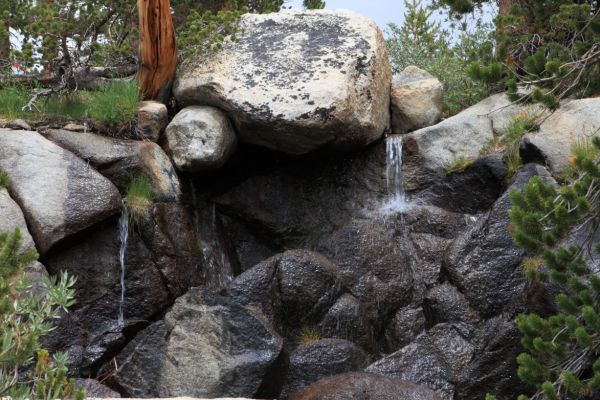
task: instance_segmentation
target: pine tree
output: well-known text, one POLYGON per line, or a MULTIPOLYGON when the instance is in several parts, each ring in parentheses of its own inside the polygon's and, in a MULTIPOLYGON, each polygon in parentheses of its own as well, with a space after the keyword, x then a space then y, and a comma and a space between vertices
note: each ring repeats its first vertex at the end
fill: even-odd
MULTIPOLYGON (((568 97, 583 97, 600 93, 600 4, 594 0, 526 0, 512 1, 501 2, 501 14, 495 19, 496 31, 496 47, 489 50, 489 61, 482 64, 476 62, 470 66, 469 73, 473 78, 489 83, 502 83, 512 100, 540 102, 551 108, 557 108, 561 99, 568 97)), ((449 7, 455 15, 462 15, 488 2, 488 0, 439 0, 438 5, 449 7)))
MULTIPOLYGON (((525 382, 534 386, 538 391, 531 399, 588 399, 600 390, 600 278, 584 260, 585 251, 590 242, 577 246, 560 246, 561 240, 574 228, 595 230, 598 226, 600 213, 600 161, 581 155, 573 161, 579 174, 574 181, 559 188, 546 183, 539 177, 533 177, 521 191, 515 190, 510 195, 513 204, 510 212, 513 240, 519 245, 539 256, 539 261, 524 263, 526 275, 529 279, 543 283, 551 283, 563 290, 556 296, 557 314, 544 318, 535 314, 521 315, 517 318, 517 326, 523 335, 521 342, 526 351, 518 357, 518 375, 525 382)), ((600 138, 593 138, 593 144, 600 152, 600 138)), ((596 244, 596 251, 600 251, 600 244, 596 244)), ((518 400, 529 399, 523 395, 518 400)), ((494 396, 488 395, 486 399, 491 400, 494 396)))
POLYGON ((305 9, 321 9, 325 8, 326 4, 325 1, 321 0, 303 0, 303 5, 305 9))
POLYGON ((85 398, 85 392, 80 388, 76 388, 72 379, 68 379, 67 374, 68 357, 66 353, 58 353, 52 357, 40 347, 39 338, 53 329, 53 325, 50 321, 58 317, 59 311, 73 304, 74 292, 72 287, 76 281, 65 273, 58 278, 47 278, 43 280, 42 293, 35 293, 23 275, 23 268, 38 258, 36 251, 22 252, 23 237, 17 228, 13 232, 0 234, 0 397, 18 399, 56 399, 71 396, 75 399, 85 398), (37 362, 24 379, 22 373, 24 368, 31 366, 36 356, 37 362))

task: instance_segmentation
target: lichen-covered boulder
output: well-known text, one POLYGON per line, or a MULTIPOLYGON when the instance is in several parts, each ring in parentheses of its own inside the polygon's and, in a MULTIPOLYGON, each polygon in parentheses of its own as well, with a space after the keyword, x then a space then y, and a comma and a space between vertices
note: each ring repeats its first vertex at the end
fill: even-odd
POLYGON ((244 307, 227 298, 215 294, 205 289, 193 288, 185 295, 179 298, 163 320, 158 321, 137 335, 133 341, 127 345, 117 359, 118 370, 111 380, 129 397, 163 397, 186 396, 204 398, 246 396, 246 397, 273 398, 277 394, 263 390, 272 383, 270 373, 279 371, 282 366, 277 365, 282 347, 283 341, 264 321, 258 310, 244 307))
POLYGON ((168 125, 165 132, 165 148, 171 157, 177 169, 181 171, 192 172, 215 169, 222 167, 232 154, 235 149, 237 140, 234 130, 226 115, 219 109, 207 106, 191 106, 185 108, 178 113, 168 125))
POLYGON ((391 97, 391 106, 392 128, 393 133, 406 133, 435 124, 442 118, 443 96, 443 85, 437 78, 425 71, 415 66, 409 66, 398 74, 394 75, 392 82, 391 97))
POLYGON ((117 189, 111 182, 74 154, 60 147, 33 131, 19 131, 0 129, 0 169, 8 173, 11 179, 9 191, 24 213, 30 232, 36 243, 38 251, 43 254, 60 241, 85 229, 118 212, 121 207, 121 198, 117 189))
POLYGON ((240 21, 240 35, 237 41, 226 43, 220 51, 182 67, 174 85, 174 95, 182 106, 197 105, 216 106, 226 111, 236 126, 240 140, 291 154, 303 154, 327 145, 340 149, 356 148, 372 142, 381 136, 389 124, 390 116, 389 112, 391 73, 383 37, 377 26, 372 20, 347 10, 312 10, 264 14, 245 14, 240 21))

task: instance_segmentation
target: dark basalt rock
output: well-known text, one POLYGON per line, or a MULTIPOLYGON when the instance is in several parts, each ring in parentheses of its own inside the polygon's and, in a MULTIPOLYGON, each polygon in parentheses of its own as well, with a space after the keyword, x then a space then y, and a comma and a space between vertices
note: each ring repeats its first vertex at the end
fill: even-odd
POLYGON ((118 369, 111 379, 111 384, 129 397, 165 397, 190 396, 202 398, 219 397, 249 397, 270 398, 276 396, 277 388, 264 389, 277 377, 270 375, 275 371, 280 372, 282 367, 280 357, 283 341, 272 329, 258 310, 240 305, 230 299, 201 288, 193 288, 185 295, 179 298, 163 320, 158 321, 138 334, 125 348, 117 358, 118 369))
POLYGON ((299 391, 322 378, 333 375, 349 372, 362 370, 367 363, 367 355, 356 345, 346 340, 338 339, 322 339, 299 347, 290 354, 289 368, 285 384, 282 390, 281 398, 285 399, 290 395, 299 391))
POLYGON ((414 383, 392 378, 363 373, 347 373, 345 374, 337 375, 320 380, 303 391, 292 396, 289 400, 348 400, 352 399, 369 400, 443 400, 444 398, 435 392, 414 383))
POLYGON ((46 345, 53 350, 69 349, 73 354, 73 370, 79 369, 82 374, 93 374, 101 364, 107 361, 127 342, 124 332, 141 328, 140 321, 150 320, 161 313, 191 286, 201 284, 203 280, 203 263, 188 211, 182 205, 158 203, 152 206, 147 215, 139 224, 130 229, 125 256, 125 299, 123 307, 125 326, 119 326, 117 322, 120 295, 119 228, 116 220, 107 221, 78 241, 52 251, 44 260, 50 273, 54 274, 65 271, 76 278, 77 303, 59 320, 57 329, 45 338, 46 345))
POLYGON ((514 244, 509 231, 510 220, 508 213, 510 202, 508 194, 512 189, 521 188, 534 176, 538 175, 550 182, 555 182, 545 168, 535 164, 528 164, 515 176, 512 184, 496 202, 490 211, 480 216, 475 224, 457 238, 448 252, 444 264, 444 269, 451 281, 465 296, 473 308, 485 317, 492 317, 503 311, 522 309, 524 305, 526 281, 521 266, 521 261, 526 252, 514 244))

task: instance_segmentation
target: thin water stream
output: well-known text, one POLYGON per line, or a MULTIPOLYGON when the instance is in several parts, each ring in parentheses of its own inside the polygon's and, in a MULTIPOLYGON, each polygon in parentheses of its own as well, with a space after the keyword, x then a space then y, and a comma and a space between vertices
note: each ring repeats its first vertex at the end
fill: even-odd
POLYGON ((119 304, 118 324, 121 326, 124 324, 124 312, 123 312, 125 296, 125 256, 126 250, 129 231, 127 211, 124 205, 119 222, 119 226, 120 248, 119 252, 120 272, 120 280, 121 290, 119 304))

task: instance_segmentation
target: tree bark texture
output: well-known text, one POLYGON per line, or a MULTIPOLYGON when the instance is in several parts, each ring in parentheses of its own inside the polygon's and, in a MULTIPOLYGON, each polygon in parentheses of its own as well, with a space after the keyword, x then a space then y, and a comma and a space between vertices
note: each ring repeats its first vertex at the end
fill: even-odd
POLYGON ((177 63, 177 55, 175 35, 170 9, 170 0, 138 0, 140 43, 139 49, 140 65, 138 72, 138 82, 145 99, 166 101, 175 72, 177 63))

